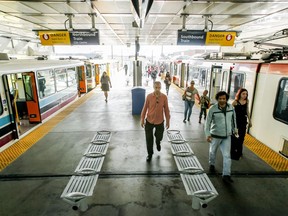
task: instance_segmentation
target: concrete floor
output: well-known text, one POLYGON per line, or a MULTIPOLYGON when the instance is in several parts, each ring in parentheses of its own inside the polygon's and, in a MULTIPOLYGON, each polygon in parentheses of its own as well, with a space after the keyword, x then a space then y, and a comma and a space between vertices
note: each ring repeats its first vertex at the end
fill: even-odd
MULTIPOLYGON (((223 183, 221 178, 222 164, 222 157, 219 151, 216 165, 217 173, 213 175, 207 173, 220 196, 209 203, 207 208, 194 211, 191 207, 191 197, 187 196, 186 192, 170 150, 170 145, 167 141, 166 132, 163 139, 161 152, 157 152, 156 147, 151 163, 146 163, 146 151, 144 130, 140 127, 140 116, 132 116, 131 85, 127 86, 120 73, 113 75, 112 80, 113 87, 109 94, 109 102, 105 103, 103 94, 98 87, 92 92, 93 96, 62 121, 42 139, 14 162, 0 173, 0 216, 72 216, 76 215, 127 216, 155 216, 170 216, 175 215, 196 216, 200 215, 215 216, 272 216, 287 215, 288 209, 287 201, 288 193, 288 177, 287 173, 280 175, 248 149, 244 148, 244 159, 232 162, 232 176, 235 183, 228 185, 223 183), (85 212, 74 211, 69 204, 63 201, 60 197, 65 187, 93 137, 96 131, 107 130, 112 131, 112 138, 92 197, 88 198, 89 209, 85 212)), ((180 130, 204 168, 208 173, 208 144, 205 140, 203 130, 204 124, 198 124, 199 110, 194 106, 191 123, 182 123, 184 108, 180 93, 175 88, 171 87, 169 97, 169 104, 171 112, 171 129, 180 130)), ((146 94, 151 92, 152 80, 146 88, 146 94)), ((162 92, 165 92, 163 84, 162 92)))

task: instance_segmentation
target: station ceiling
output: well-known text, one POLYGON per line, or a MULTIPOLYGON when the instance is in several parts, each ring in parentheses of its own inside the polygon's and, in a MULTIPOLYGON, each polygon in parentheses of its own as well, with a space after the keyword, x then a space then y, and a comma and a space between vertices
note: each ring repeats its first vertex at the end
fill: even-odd
POLYGON ((288 3, 284 0, 212 0, 208 1, 200 0, 65 0, 57 0, 43 1, 41 0, 7 1, 0 0, 0 37, 6 37, 14 39, 28 40, 34 42, 40 42, 35 30, 49 30, 68 29, 71 24, 74 29, 92 29, 92 15, 95 19, 95 27, 99 29, 100 37, 100 44, 111 45, 133 45, 138 35, 140 45, 175 45, 177 41, 177 30, 184 28, 191 30, 203 30, 206 26, 209 30, 232 31, 236 31, 240 33, 235 42, 236 43, 251 41, 256 41, 273 35, 284 34, 282 30, 287 28, 288 12, 288 3), (68 16, 72 14, 71 23, 69 24, 68 16))

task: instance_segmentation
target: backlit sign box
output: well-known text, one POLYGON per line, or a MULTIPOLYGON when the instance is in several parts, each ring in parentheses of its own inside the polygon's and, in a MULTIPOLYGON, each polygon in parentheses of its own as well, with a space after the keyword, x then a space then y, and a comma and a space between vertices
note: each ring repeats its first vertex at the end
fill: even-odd
POLYGON ((99 31, 96 29, 95 31, 85 30, 73 30, 70 34, 71 45, 99 45, 99 31))
POLYGON ((206 32, 199 30, 178 30, 177 46, 178 45, 205 45, 206 37, 206 32))

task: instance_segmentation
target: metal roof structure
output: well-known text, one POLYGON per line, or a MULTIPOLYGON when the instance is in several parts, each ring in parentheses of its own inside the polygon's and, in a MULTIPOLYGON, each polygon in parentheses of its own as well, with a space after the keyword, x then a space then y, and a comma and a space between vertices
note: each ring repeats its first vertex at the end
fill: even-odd
POLYGON ((100 44, 111 45, 128 45, 133 44, 138 36, 140 45, 175 45, 177 41, 177 30, 184 28, 191 30, 202 30, 206 27, 209 30, 236 31, 240 33, 234 43, 262 40, 275 34, 287 36, 287 31, 281 31, 287 28, 286 21, 288 17, 288 2, 284 0, 212 0, 208 1, 200 0, 65 0, 28 0, 18 1, 0 0, 0 37, 2 37, 39 42, 39 37, 36 30, 46 30, 69 29, 70 26, 74 29, 90 29, 94 27, 92 23, 92 18, 95 19, 95 28, 99 29, 100 39, 100 44))

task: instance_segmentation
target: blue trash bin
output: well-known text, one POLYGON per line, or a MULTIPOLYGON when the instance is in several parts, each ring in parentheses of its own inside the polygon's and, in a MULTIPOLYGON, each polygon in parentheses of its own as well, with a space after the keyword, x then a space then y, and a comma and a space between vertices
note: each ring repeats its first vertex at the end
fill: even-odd
POLYGON ((140 115, 144 105, 145 101, 145 94, 146 90, 144 88, 140 87, 133 87, 131 91, 132 93, 132 115, 140 115))

